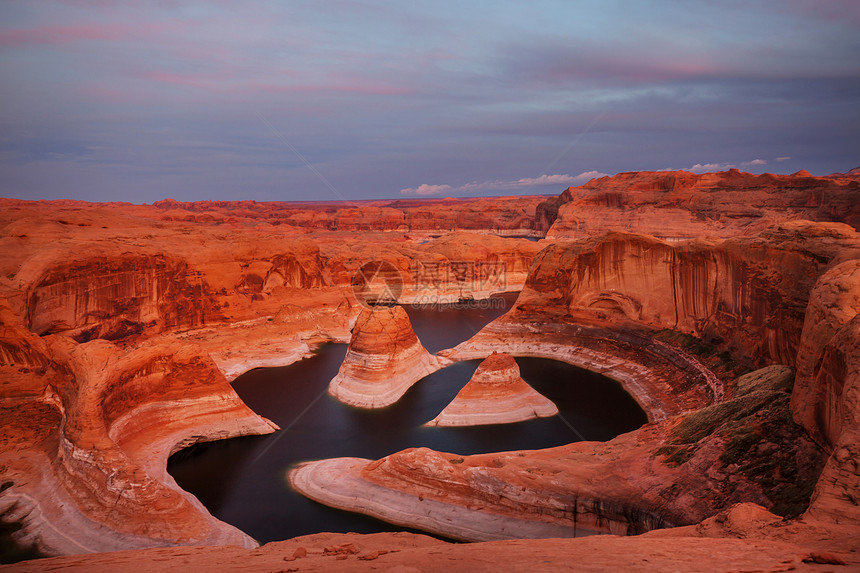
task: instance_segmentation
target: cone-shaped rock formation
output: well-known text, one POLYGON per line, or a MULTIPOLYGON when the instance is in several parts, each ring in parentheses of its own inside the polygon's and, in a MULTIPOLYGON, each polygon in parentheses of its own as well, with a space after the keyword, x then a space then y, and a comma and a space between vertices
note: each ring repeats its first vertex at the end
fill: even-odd
POLYGON ((354 326, 348 351, 338 373, 330 383, 328 392, 344 403, 363 408, 380 408, 393 404, 417 381, 438 369, 441 365, 438 358, 430 354, 420 343, 403 308, 399 306, 372 306, 363 310, 354 326))
POLYGON ((521 378, 519 368, 513 357, 508 354, 494 352, 481 363, 470 380, 449 405, 435 418, 426 425, 433 426, 463 426, 511 423, 535 418, 552 416, 558 414, 558 409, 554 403, 539 393, 521 378))

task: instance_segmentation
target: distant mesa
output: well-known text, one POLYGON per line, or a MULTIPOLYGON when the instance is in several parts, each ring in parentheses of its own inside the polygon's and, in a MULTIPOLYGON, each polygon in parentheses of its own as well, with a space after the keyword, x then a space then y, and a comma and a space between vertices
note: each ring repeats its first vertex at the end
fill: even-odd
POLYGON ((467 426, 512 423, 542 417, 550 417, 558 414, 558 409, 553 402, 535 390, 521 378, 519 368, 513 357, 507 354, 494 352, 481 363, 470 380, 449 405, 435 418, 426 424, 430 426, 467 426))
POLYGON ((348 351, 338 373, 330 382, 329 393, 345 404, 363 408, 380 408, 393 404, 417 381, 440 368, 442 364, 440 359, 430 354, 422 345, 413 330, 410 320, 402 307, 373 305, 363 309, 354 326, 348 351))

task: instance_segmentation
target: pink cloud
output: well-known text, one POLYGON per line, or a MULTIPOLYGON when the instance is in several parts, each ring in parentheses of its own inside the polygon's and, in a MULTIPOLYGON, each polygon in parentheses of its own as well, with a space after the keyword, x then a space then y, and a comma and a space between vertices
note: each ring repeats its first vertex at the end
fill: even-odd
MULTIPOLYGON (((408 88, 384 84, 366 83, 328 82, 300 84, 283 83, 279 84, 244 80, 232 76, 229 70, 223 70, 217 74, 184 74, 162 71, 151 71, 140 74, 141 77, 154 82, 228 93, 256 93, 260 92, 271 93, 325 93, 329 92, 371 95, 408 95, 414 92, 408 88)), ((290 76, 296 74, 284 74, 290 76)))
POLYGON ((452 187, 448 185, 433 185, 423 184, 415 188, 409 188, 401 189, 400 194, 403 195, 418 195, 422 196, 431 195, 436 195, 444 193, 447 191, 452 190, 452 187))
POLYGON ((596 178, 608 177, 610 175, 596 170, 581 173, 574 178, 574 183, 582 184, 596 178))
POLYGON ((410 95, 416 92, 409 88, 384 84, 364 83, 320 83, 316 84, 263 84, 256 86, 256 90, 274 93, 305 93, 328 92, 348 93, 368 95, 410 95))
POLYGON ((112 41, 144 36, 151 32, 163 28, 159 26, 135 26, 123 24, 83 24, 85 25, 62 26, 45 26, 36 28, 0 30, 0 46, 15 47, 37 45, 62 45, 79 42, 94 41, 112 41))
POLYGON ((515 183, 519 186, 532 186, 550 184, 569 184, 575 181, 575 178, 567 174, 545 175, 545 174, 535 178, 526 178, 520 179, 515 183))

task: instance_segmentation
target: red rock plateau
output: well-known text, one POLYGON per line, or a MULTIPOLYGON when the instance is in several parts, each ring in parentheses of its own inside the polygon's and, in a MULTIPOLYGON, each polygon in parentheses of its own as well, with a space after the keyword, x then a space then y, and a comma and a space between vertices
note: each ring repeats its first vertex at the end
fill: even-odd
POLYGON ((9 570, 269 569, 308 570, 390 568, 476 570, 574 564, 584 569, 843 570, 860 567, 860 413, 860 184, 856 175, 826 177, 751 175, 732 171, 718 174, 660 173, 621 174, 567 190, 559 198, 524 198, 295 204, 240 202, 140 205, 0 200, 0 474, 0 511, 17 543, 53 556, 119 550, 135 551, 22 562, 9 570), (326 341, 347 342, 363 307, 351 293, 359 267, 381 259, 391 264, 403 276, 402 300, 479 298, 500 290, 522 291, 514 308, 468 341, 439 355, 447 360, 485 358, 494 352, 554 358, 601 372, 622 384, 649 414, 646 426, 606 442, 580 442, 547 450, 461 456, 424 449, 405 450, 375 461, 350 458, 305 464, 290 476, 299 488, 324 502, 464 539, 501 539, 459 546, 410 534, 363 536, 323 534, 249 549, 256 542, 213 516, 165 472, 168 455, 195 442, 271 432, 277 428, 244 406, 228 381, 253 366, 292 364, 326 341), (544 236, 540 242, 501 236, 544 236), (585 532, 611 534, 560 540, 585 532), (546 536, 556 539, 509 539, 521 535, 546 536))
POLYGON ((519 368, 513 357, 507 354, 494 352, 481 363, 467 384, 436 418, 427 423, 428 426, 464 426, 511 423, 536 418, 553 416, 558 413, 558 409, 553 402, 536 391, 521 377, 519 368))
POLYGON ((733 169, 725 172, 698 174, 686 172, 631 172, 592 180, 582 186, 569 188, 559 196, 537 206, 535 229, 553 238, 578 238, 597 235, 610 231, 624 231, 642 233, 666 240, 689 239, 703 237, 731 237, 759 232, 768 226, 782 221, 803 219, 812 221, 843 222, 857 228, 860 224, 860 174, 838 174, 828 177, 814 177, 804 170, 792 175, 750 174, 733 169))
POLYGON ((371 306, 364 309, 356 321, 346 356, 337 375, 333 378, 329 386, 329 393, 345 404, 362 408, 381 408, 392 404, 399 400, 410 387, 424 377, 438 370, 444 363, 438 358, 429 354, 421 344, 414 332, 405 310, 400 306, 371 306))

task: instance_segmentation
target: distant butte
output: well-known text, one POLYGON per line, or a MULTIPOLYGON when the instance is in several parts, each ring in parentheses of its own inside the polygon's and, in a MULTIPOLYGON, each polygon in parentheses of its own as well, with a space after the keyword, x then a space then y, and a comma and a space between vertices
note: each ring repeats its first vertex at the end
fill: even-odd
POLYGON ((436 418, 427 423, 428 426, 466 426, 511 423, 535 418, 555 416, 559 410, 553 402, 536 391, 521 377, 519 368, 513 357, 507 354, 494 352, 481 363, 467 384, 436 418))

